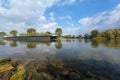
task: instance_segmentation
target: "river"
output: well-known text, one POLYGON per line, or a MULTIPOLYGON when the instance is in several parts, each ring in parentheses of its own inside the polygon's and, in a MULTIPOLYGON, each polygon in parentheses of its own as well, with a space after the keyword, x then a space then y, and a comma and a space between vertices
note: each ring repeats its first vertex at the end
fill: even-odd
POLYGON ((14 41, 0 40, 0 57, 10 57, 14 60, 20 60, 24 65, 26 67, 34 66, 36 68, 46 69, 46 66, 51 65, 55 67, 59 68, 67 72, 68 69, 74 72, 80 73, 84 74, 89 72, 93 74, 98 77, 101 77, 101 79, 110 80, 120 80, 120 41, 114 40, 96 40, 98 41, 87 40, 81 39, 83 40, 75 39, 62 39, 64 40, 53 42, 39 42, 34 41, 30 42, 26 41, 19 42, 21 41, 14 41))

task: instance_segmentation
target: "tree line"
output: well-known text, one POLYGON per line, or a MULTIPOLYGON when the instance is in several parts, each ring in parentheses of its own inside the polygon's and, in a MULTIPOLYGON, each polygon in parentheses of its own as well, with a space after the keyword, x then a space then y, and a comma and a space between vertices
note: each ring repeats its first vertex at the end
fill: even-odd
MULTIPOLYGON (((62 32, 63 33, 61 28, 56 28, 55 33, 58 37, 62 37, 68 39, 76 39, 74 38, 83 39, 81 38, 88 39, 95 39, 100 38, 113 39, 120 38, 120 29, 109 29, 105 31, 101 32, 99 30, 95 29, 90 32, 90 34, 84 34, 84 36, 83 36, 80 34, 76 36, 77 35, 68 35, 62 36, 62 32)), ((47 35, 49 36, 54 35, 49 31, 47 31, 43 33, 44 32, 40 33, 35 30, 37 29, 32 28, 28 28, 30 29, 27 29, 26 33, 20 33, 19 36, 34 36, 47 35)), ((18 31, 16 30, 12 30, 11 29, 10 34, 15 37, 16 36, 18 35, 18 31)), ((0 37, 2 37, 8 34, 4 32, 0 32, 0 37)))
MULTIPOLYGON (((49 36, 53 34, 49 31, 45 31, 47 32, 43 33, 44 32, 40 33, 35 30, 37 29, 32 28, 28 28, 30 29, 27 29, 26 33, 20 33, 19 36, 38 36, 45 35, 49 36)), ((60 28, 56 28, 55 33, 58 37, 61 37, 62 35, 62 29, 60 28)), ((18 35, 18 31, 16 30, 11 30, 9 33, 14 37, 16 37, 18 35)), ((0 37, 5 37, 3 36, 9 35, 5 32, 0 32, 0 37)))
POLYGON ((100 38, 113 39, 120 38, 120 29, 109 29, 105 31, 101 32, 99 30, 95 29, 96 30, 92 30, 91 33, 92 34, 85 34, 84 37, 86 39, 95 39, 100 38))

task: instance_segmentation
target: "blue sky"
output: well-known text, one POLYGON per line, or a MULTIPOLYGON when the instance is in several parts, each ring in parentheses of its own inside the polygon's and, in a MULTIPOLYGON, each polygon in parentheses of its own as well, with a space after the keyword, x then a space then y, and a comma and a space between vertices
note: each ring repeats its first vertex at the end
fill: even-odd
POLYGON ((0 31, 4 31, 8 33, 10 32, 8 31, 15 29, 20 33, 25 33, 28 28, 34 28, 39 32, 44 32, 49 31, 54 32, 57 27, 58 27, 62 28, 63 32, 64 35, 69 34, 76 34, 74 35, 89 33, 91 30, 96 29, 103 31, 110 28, 110 29, 119 28, 120 28, 120 0, 0 0, 0 31))

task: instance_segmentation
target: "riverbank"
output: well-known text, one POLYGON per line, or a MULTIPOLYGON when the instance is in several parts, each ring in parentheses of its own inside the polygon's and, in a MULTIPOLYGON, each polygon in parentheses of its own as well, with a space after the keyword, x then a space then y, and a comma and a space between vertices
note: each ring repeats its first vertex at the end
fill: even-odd
POLYGON ((21 41, 38 41, 45 42, 49 42, 53 40, 56 40, 57 38, 57 36, 18 36, 14 37, 3 37, 3 39, 8 40, 21 41))
POLYGON ((0 80, 17 80, 15 79, 20 80, 24 80, 25 74, 25 70, 22 64, 18 61, 13 61, 9 58, 0 58, 0 80))

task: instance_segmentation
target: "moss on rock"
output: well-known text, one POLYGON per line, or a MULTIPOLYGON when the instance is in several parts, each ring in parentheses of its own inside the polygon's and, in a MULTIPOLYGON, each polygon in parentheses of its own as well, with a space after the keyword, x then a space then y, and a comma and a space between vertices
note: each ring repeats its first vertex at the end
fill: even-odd
POLYGON ((24 80, 25 76, 25 69, 22 69, 16 72, 16 73, 11 76, 10 80, 24 80))

